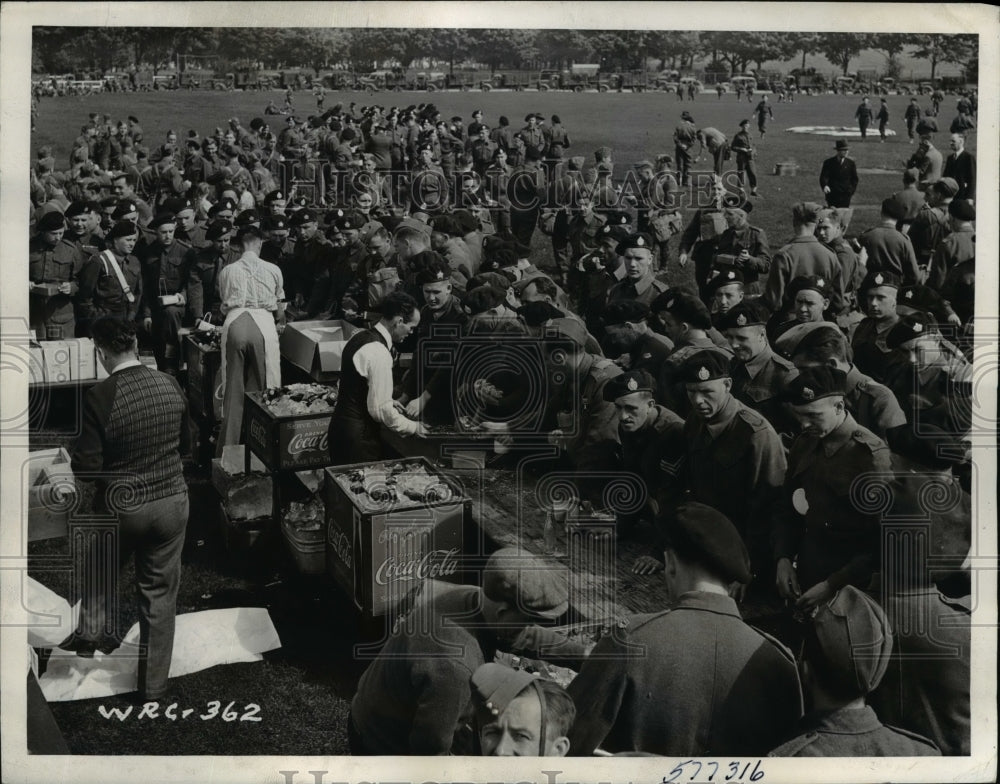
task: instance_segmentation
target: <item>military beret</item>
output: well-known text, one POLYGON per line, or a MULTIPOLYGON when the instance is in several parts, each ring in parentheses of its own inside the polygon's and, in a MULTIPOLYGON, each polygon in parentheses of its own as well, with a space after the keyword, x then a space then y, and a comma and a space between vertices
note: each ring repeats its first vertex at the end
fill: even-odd
POLYGON ((735 283, 745 283, 745 278, 741 270, 731 265, 720 265, 710 270, 709 275, 706 281, 706 286, 709 293, 714 293, 718 288, 735 283))
POLYGON ((309 206, 310 204, 308 197, 303 194, 299 194, 291 197, 288 201, 288 205, 294 209, 303 209, 309 206))
POLYGON ((415 278, 417 285, 423 285, 444 282, 451 282, 451 270, 447 263, 436 253, 432 251, 426 251, 413 257, 410 262, 417 266, 422 266, 415 278), (419 256, 428 257, 420 260, 419 256))
POLYGON ((260 224, 261 218, 255 209, 251 208, 241 211, 235 218, 234 223, 238 228, 256 223, 260 224))
POLYGON ((807 405, 818 399, 833 396, 842 396, 846 394, 846 373, 836 368, 826 365, 802 368, 799 373, 787 381, 783 394, 784 400, 794 406, 807 405))
POLYGON ((684 383, 696 384, 707 381, 725 378, 731 378, 730 358, 719 349, 703 349, 689 356, 684 360, 679 369, 678 377, 684 383))
POLYGON ((743 539, 728 517, 713 507, 697 502, 689 502, 679 505, 669 517, 664 529, 666 547, 677 553, 682 560, 691 560, 707 567, 716 575, 728 582, 737 581, 745 584, 751 581, 750 559, 743 539))
POLYGON ((451 236, 459 236, 463 233, 456 220, 450 214, 444 214, 434 217, 431 223, 433 230, 451 236))
POLYGON ((898 221, 904 219, 906 214, 906 208, 899 200, 890 197, 883 200, 881 204, 881 214, 898 221))
POLYGON ((113 210, 118 204, 119 200, 117 196, 110 196, 103 198, 100 202, 100 207, 102 211, 113 210))
POLYGON ((630 233, 627 227, 615 224, 606 223, 599 229, 597 233, 601 240, 615 240, 616 246, 628 238, 630 233))
POLYGON ((279 201, 285 201, 287 197, 287 194, 280 190, 273 190, 266 195, 264 199, 264 204, 269 205, 279 201))
POLYGON ((723 206, 728 209, 736 209, 741 210, 745 213, 750 213, 753 209, 753 203, 746 200, 740 195, 730 193, 723 196, 723 206))
POLYGON ((720 317, 717 325, 720 330, 739 328, 754 325, 762 325, 767 323, 771 316, 770 310, 758 300, 742 300, 720 317))
POLYGON ((259 117, 255 117, 257 118, 252 119, 249 126, 251 130, 256 131, 262 129, 266 124, 264 120, 259 117))
POLYGON ((78 216, 91 213, 95 211, 92 207, 91 203, 87 201, 78 200, 72 202, 65 211, 64 217, 68 219, 78 216))
MULTIPOLYGON (((205 236, 207 240, 217 240, 230 233, 234 230, 234 225, 228 221, 224 220, 217 220, 209 224, 205 236)), ((245 224, 237 224, 240 225, 247 225, 245 224)))
POLYGON ((524 321, 527 326, 532 327, 538 327, 545 323, 554 319, 560 319, 565 316, 564 312, 560 310, 549 302, 541 301, 534 302, 526 303, 517 309, 517 313, 524 321))
POLYGON ((623 255, 627 250, 637 248, 646 250, 652 253, 653 242, 647 234, 641 233, 636 233, 630 235, 621 241, 616 248, 617 255, 623 255))
POLYGON ((902 282, 900 277, 893 271, 870 271, 863 280, 859 288, 861 292, 877 287, 889 287, 898 290, 902 288, 902 282))
POLYGON ((831 294, 829 283, 825 278, 819 276, 811 275, 809 276, 797 276, 790 281, 787 286, 787 294, 788 298, 793 298, 799 291, 808 290, 816 291, 822 298, 829 298, 831 294))
MULTIPOLYGON (((228 197, 223 197, 217 202, 217 206, 222 210, 227 211, 225 210, 236 212, 237 204, 234 200, 228 197)), ((188 207, 191 207, 190 202, 188 202, 188 207)))
POLYGON ((953 198, 959 191, 959 186, 956 180, 950 177, 943 177, 931 184, 933 188, 947 198, 953 198))
POLYGON ((540 617, 555 618, 564 614, 569 607, 567 587, 561 570, 552 568, 541 559, 513 548, 504 548, 492 554, 483 570, 482 589, 485 596, 494 602, 506 602, 522 612, 540 617))
POLYGON ((128 237, 138 234, 139 230, 137 224, 129 220, 120 220, 112 226, 107 235, 107 239, 111 240, 122 237, 128 237))
POLYGON ((533 273, 523 277, 512 284, 512 286, 517 294, 519 295, 531 284, 543 279, 551 281, 551 277, 543 273, 533 273))
POLYGON ((133 115, 129 115, 127 118, 129 122, 135 123, 139 123, 139 121, 137 117, 133 115))
POLYGON ((774 339, 774 347, 777 352, 788 359, 792 359, 795 354, 831 337, 842 334, 837 326, 830 322, 818 321, 820 322, 806 322, 793 325, 774 339))
POLYGON ((595 165, 595 172, 600 173, 609 173, 612 171, 612 167, 608 162, 602 161, 595 165))
POLYGON ((939 313, 945 310, 946 304, 944 300, 938 292, 926 285, 910 285, 900 290, 897 302, 897 311, 900 315, 914 311, 926 311, 932 313, 939 313))
POLYGON ((634 164, 633 167, 634 169, 639 170, 646 168, 653 169, 655 168, 653 163, 647 159, 643 159, 634 164))
POLYGON ((741 127, 749 126, 750 122, 750 120, 748 119, 744 119, 740 121, 738 125, 741 127))
POLYGON ((949 214, 953 217, 961 221, 974 221, 976 218, 976 210, 974 205, 969 201, 965 199, 956 199, 949 204, 949 214))
POLYGON ((500 268, 515 266, 518 261, 517 253, 512 249, 508 248, 500 248, 490 253, 490 259, 500 268))
POLYGON ((115 207, 115 208, 111 215, 112 220, 119 220, 133 215, 137 216, 138 213, 136 204, 129 200, 120 200, 115 207))
POLYGON ((632 369, 609 380, 605 385, 603 391, 603 397, 606 402, 612 402, 622 397, 639 392, 655 392, 657 383, 647 371, 640 369, 632 369))
POLYGON ((289 230, 289 221, 285 216, 279 215, 275 215, 271 216, 268 216, 263 219, 262 228, 266 231, 285 231, 289 230))
POLYGON ((885 338, 886 346, 891 349, 897 348, 907 341, 914 340, 936 331, 937 325, 931 314, 921 311, 915 311, 902 316, 898 322, 890 329, 885 338))
POLYGON ((298 227, 306 223, 314 222, 318 222, 317 215, 310 209, 300 209, 289 217, 289 224, 294 227, 298 227))
POLYGON ((177 220, 175 215, 171 212, 163 212, 157 214, 151 221, 149 225, 150 228, 155 229, 167 224, 176 224, 177 220))
POLYGON ((568 339, 572 341, 581 348, 585 346, 588 340, 588 335, 585 327, 581 322, 571 319, 562 317, 552 319, 545 324, 546 331, 552 336, 557 338, 568 339))
POLYGON ((809 224, 818 222, 819 216, 822 210, 821 206, 813 202, 798 202, 793 207, 793 222, 800 224, 809 224))
POLYGON ((539 679, 537 673, 530 673, 525 670, 517 670, 497 662, 489 662, 478 667, 473 674, 470 681, 473 698, 479 705, 493 716, 500 716, 512 701, 539 679))
POLYGON ((466 292, 462 303, 471 315, 475 315, 493 309, 505 302, 506 298, 506 287, 500 288, 489 285, 480 285, 466 292))
POLYGON ((679 321, 687 323, 698 329, 709 329, 711 325, 711 316, 705 303, 698 297, 682 292, 674 292, 668 291, 658 296, 651 306, 651 310, 665 311, 679 321))
POLYGON ((852 694, 865 695, 877 688, 888 666, 893 640, 890 625, 882 608, 871 598, 853 586, 849 585, 840 589, 830 602, 819 607, 813 619, 808 633, 805 655, 810 664, 824 674, 824 680, 831 681, 852 694))
POLYGON ((362 228, 367 222, 365 218, 358 212, 347 210, 342 215, 338 215, 335 221, 336 228, 340 231, 357 230, 362 228))
POLYGON ((628 322, 635 323, 646 320, 650 312, 649 306, 636 300, 629 299, 627 300, 617 300, 610 303, 605 307, 602 317, 605 326, 612 326, 628 322))
POLYGON ((628 212, 619 210, 608 210, 603 212, 603 216, 605 221, 605 226, 628 226, 631 219, 628 212))
POLYGON ((458 230, 457 236, 462 236, 477 231, 481 228, 480 221, 471 211, 462 209, 454 212, 452 216, 458 230))

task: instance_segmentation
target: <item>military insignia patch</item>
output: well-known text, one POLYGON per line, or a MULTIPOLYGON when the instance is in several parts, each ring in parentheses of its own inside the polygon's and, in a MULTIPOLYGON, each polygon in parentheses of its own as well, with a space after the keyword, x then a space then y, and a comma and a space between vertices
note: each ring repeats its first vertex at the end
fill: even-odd
POLYGON ((627 389, 632 392, 636 391, 638 388, 638 383, 634 378, 630 378, 626 384, 627 389))
POLYGON ((817 278, 816 282, 817 286, 825 286, 825 281, 821 278, 817 278))
POLYGON ((702 366, 698 372, 698 378, 703 381, 708 380, 711 374, 707 367, 702 366))
POLYGON ((906 292, 904 296, 905 296, 906 299, 912 299, 915 293, 911 290, 906 292))
POLYGON ((802 397, 806 400, 813 400, 815 397, 815 392, 811 388, 807 387, 803 387, 802 392, 802 397))
POLYGON ((879 285, 883 283, 884 282, 884 278, 881 274, 877 274, 874 278, 874 282, 879 285))
POLYGON ((439 270, 436 274, 436 278, 439 280, 443 280, 444 279, 444 275, 443 271, 439 270))
POLYGON ((747 324, 747 319, 745 315, 741 313, 741 314, 737 316, 736 320, 736 324, 741 327, 746 326, 747 324))
POLYGON ((912 328, 915 333, 921 333, 923 329, 923 325, 918 322, 913 324, 912 328))
POLYGON ((643 237, 639 237, 635 240, 636 246, 641 247, 645 246, 645 241, 643 237))

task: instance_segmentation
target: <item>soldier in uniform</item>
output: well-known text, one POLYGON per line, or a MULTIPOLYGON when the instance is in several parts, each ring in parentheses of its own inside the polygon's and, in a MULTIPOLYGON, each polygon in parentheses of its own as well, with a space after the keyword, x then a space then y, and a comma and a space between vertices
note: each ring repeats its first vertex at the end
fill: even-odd
POLYGON ((845 335, 834 325, 822 322, 813 322, 790 329, 777 338, 774 345, 780 353, 791 360, 797 369, 822 366, 830 366, 845 373, 845 398, 849 411, 860 425, 885 441, 889 432, 906 424, 906 416, 890 389, 862 373, 848 358, 848 347, 845 335))
POLYGON ((951 230, 948 216, 950 205, 958 191, 958 184, 952 178, 941 178, 929 186, 925 191, 926 202, 914 219, 907 236, 911 240, 917 260, 918 269, 922 279, 926 279, 933 255, 938 246, 951 230))
POLYGON ((801 667, 809 712, 797 727, 800 734, 774 749, 769 756, 780 757, 885 757, 940 756, 940 751, 930 740, 911 732, 882 724, 876 712, 866 704, 866 698, 879 684, 885 674, 893 647, 893 634, 884 611, 874 600, 849 584, 839 590, 829 603, 820 606, 808 626, 803 647, 801 667))
POLYGON ((867 95, 865 96, 857 108, 854 117, 857 121, 862 141, 866 140, 867 130, 874 118, 874 114, 867 95))
POLYGON ((760 285, 758 281, 762 276, 766 276, 770 269, 771 255, 766 234, 763 229, 750 225, 748 215, 753 209, 753 204, 733 194, 725 198, 724 215, 727 226, 718 241, 715 263, 734 266, 742 272, 747 293, 752 295, 760 293, 760 285))
POLYGON ((691 502, 680 505, 665 521, 665 580, 672 604, 666 611, 623 619, 613 633, 603 636, 568 689, 577 707, 577 719, 569 736, 573 755, 589 755, 600 749, 606 752, 642 752, 670 756, 759 755, 789 734, 802 712, 801 691, 792 654, 783 646, 744 623, 729 592, 732 583, 746 583, 751 579, 749 557, 738 531, 722 513, 703 504, 691 502))
POLYGON ((630 236, 626 226, 615 223, 604 223, 597 231, 597 248, 577 258, 574 268, 575 272, 570 279, 571 290, 577 303, 577 310, 592 333, 601 334, 602 330, 601 316, 608 302, 608 295, 612 287, 624 280, 626 273, 623 261, 616 251, 619 244, 630 236))
POLYGON ((782 507, 774 518, 772 538, 778 594, 800 611, 809 612, 829 601, 845 584, 867 587, 879 562, 880 512, 860 508, 851 489, 859 475, 890 471, 889 451, 884 441, 858 424, 846 406, 846 374, 831 367, 803 368, 788 384, 786 397, 801 428, 789 452, 782 507))
POLYGON ((64 236, 64 240, 70 242, 76 246, 82 258, 86 260, 105 248, 104 238, 94 226, 94 218, 98 215, 99 209, 96 202, 75 201, 70 204, 64 213, 68 224, 68 229, 64 236))
POLYGON ((608 305, 604 312, 602 319, 605 330, 602 343, 605 355, 613 359, 625 369, 642 369, 648 371, 654 378, 658 377, 662 363, 673 349, 673 342, 667 337, 652 330, 648 323, 650 307, 635 300, 617 300, 608 305), (618 350, 614 351, 607 350, 612 346, 618 350))
POLYGON ((919 274, 914 249, 908 236, 897 229, 897 224, 904 216, 902 205, 891 197, 884 200, 881 205, 881 224, 866 231, 859 238, 859 242, 867 253, 866 269, 870 272, 882 272, 891 271, 901 278, 905 284, 910 285, 917 283, 919 274))
POLYGON ((678 262, 682 269, 687 265, 689 258, 693 258, 695 265, 695 278, 698 283, 700 296, 707 301, 705 287, 709 278, 709 272, 714 262, 719 240, 727 227, 725 219, 724 206, 727 194, 721 178, 714 178, 712 186, 713 205, 699 208, 695 213, 682 233, 680 238, 678 262))
POLYGON ((855 363, 862 372, 891 387, 895 379, 907 367, 907 358, 904 352, 891 349, 886 345, 886 336, 899 319, 897 312, 897 296, 902 285, 898 277, 891 273, 869 273, 863 282, 860 291, 867 315, 855 328, 851 342, 855 363))
POLYGON ((52 211, 44 215, 36 224, 37 235, 29 240, 29 317, 31 328, 39 340, 55 340, 73 338, 75 329, 73 298, 78 294, 79 278, 84 262, 79 250, 74 244, 64 239, 66 222, 62 212, 52 211))
POLYGON ((187 262, 190 272, 187 293, 188 309, 195 319, 207 316, 214 325, 222 325, 224 318, 221 308, 222 303, 219 285, 219 275, 223 267, 239 259, 242 254, 230 248, 235 229, 232 223, 219 220, 209 225, 205 235, 208 244, 204 247, 189 249, 187 262))
POLYGON ((689 185, 691 181, 690 172, 693 156, 690 150, 696 141, 698 130, 694 123, 693 118, 689 112, 685 111, 681 113, 681 121, 675 128, 673 136, 675 147, 675 158, 677 166, 679 186, 689 185))
POLYGON ((750 555, 751 573, 761 579, 764 586, 769 585, 772 571, 769 549, 770 521, 780 497, 786 466, 783 447, 774 427, 762 416, 739 401, 733 392, 732 366, 727 356, 714 349, 703 349, 687 357, 678 372, 678 380, 683 383, 692 409, 685 422, 684 437, 686 456, 683 476, 689 499, 712 505, 727 516, 740 533, 750 555))
POLYGON ((567 735, 575 720, 576 712, 572 699, 559 684, 524 670, 516 670, 497 662, 487 662, 478 668, 471 676, 472 697, 475 708, 477 738, 482 756, 527 756, 554 757, 567 756, 570 745, 567 735))
MULTIPOLYGON (((766 127, 768 120, 774 120, 772 108, 768 101, 768 97, 766 94, 761 96, 761 101, 757 104, 754 110, 757 120, 758 129, 761 141, 766 133, 766 127)), ((751 88, 748 85, 748 102, 752 94, 751 88)))
POLYGON ((829 313, 830 294, 828 285, 824 279, 814 276, 802 276, 792 280, 787 287, 785 301, 781 309, 773 314, 767 325, 768 338, 772 341, 789 329, 799 324, 825 322, 834 322, 829 313))
POLYGON ((713 170, 716 175, 721 175, 725 160, 727 160, 730 149, 727 138, 721 131, 712 127, 707 127, 698 130, 696 136, 699 146, 696 161, 700 160, 702 154, 705 149, 712 155, 713 163, 713 170))
MULTIPOLYGON (((597 250, 600 243, 599 230, 612 219, 613 215, 603 215, 595 211, 593 202, 590 195, 586 190, 582 190, 579 195, 576 209, 573 216, 570 220, 568 230, 573 262, 577 262, 584 256, 597 250)), ((624 222, 628 223, 628 218, 626 214, 624 222)))
POLYGON ((793 239, 774 254, 762 299, 765 305, 773 311, 781 307, 786 286, 795 277, 814 275, 828 281, 831 291, 831 310, 837 316, 844 310, 844 290, 843 273, 836 254, 816 239, 816 229, 821 211, 820 205, 810 202, 799 202, 793 206, 792 219, 795 235, 793 239))
POLYGON ((290 320, 315 319, 337 295, 332 291, 331 270, 336 260, 336 250, 318 228, 318 218, 311 209, 305 208, 296 211, 289 221, 289 225, 298 232, 293 257, 293 276, 285 282, 286 294, 290 301, 287 315, 290 320))
POLYGON ((915 131, 916 125, 922 115, 917 97, 911 97, 908 105, 905 111, 904 118, 906 122, 908 137, 908 143, 913 144, 915 136, 915 131))
POLYGON ((653 270, 652 241, 646 234, 637 233, 631 235, 617 246, 616 253, 623 258, 626 278, 612 286, 608 294, 608 303, 621 299, 633 299, 648 306, 657 296, 668 288, 666 284, 656 278, 653 270))
MULTIPOLYGON (((711 269, 705 284, 706 304, 709 308, 712 316, 713 329, 718 332, 718 324, 721 318, 733 307, 745 300, 745 290, 743 272, 731 266, 719 266, 711 269)), ((723 345, 729 346, 723 337, 723 345)))
POLYGON ((151 315, 154 349, 158 366, 163 371, 173 374, 177 372, 179 361, 179 330, 186 318, 186 293, 189 277, 189 270, 187 254, 190 246, 177 240, 175 236, 177 221, 172 213, 158 213, 150 224, 150 228, 156 233, 156 240, 144 248, 140 259, 143 278, 142 290, 151 315))
POLYGON ((667 335, 674 343, 674 349, 662 362, 658 379, 659 401, 681 416, 686 417, 691 411, 685 388, 679 376, 679 370, 688 357, 702 350, 714 350, 723 355, 728 363, 732 355, 728 347, 720 346, 726 342, 720 334, 718 343, 709 334, 715 331, 711 324, 711 317, 706 306, 700 299, 683 292, 668 291, 660 295, 651 305, 651 312, 657 316, 667 335))
POLYGON ((748 184, 750 197, 759 195, 757 188, 757 174, 754 162, 755 153, 753 148, 749 130, 750 120, 744 119, 739 124, 740 130, 735 134, 731 144, 731 150, 736 154, 737 168, 741 189, 746 193, 748 184))
POLYGON ((949 206, 950 225, 951 231, 936 247, 927 274, 927 285, 935 290, 940 290, 949 271, 957 265, 974 259, 976 255, 976 230, 974 224, 976 217, 976 209, 969 200, 955 199, 949 206))
POLYGON ((771 313, 757 300, 745 300, 729 310, 719 321, 718 327, 725 333, 734 354, 732 373, 732 388, 734 397, 763 415, 780 432, 792 432, 793 425, 781 401, 781 394, 785 383, 793 368, 791 363, 773 351, 768 341, 765 326, 771 313))
POLYGON ((290 237, 290 229, 288 221, 283 215, 269 215, 264 217, 261 223, 265 238, 260 255, 263 260, 276 264, 282 272, 286 298, 294 299, 294 293, 290 293, 290 289, 293 284, 293 276, 295 242, 290 237))
POLYGON ((829 208, 820 212, 816 228, 816 236, 824 245, 835 253, 840 264, 842 281, 844 289, 844 307, 849 314, 858 308, 858 289, 864 277, 865 270, 852 246, 844 237, 844 214, 836 208, 829 208))
MULTIPOLYGON (((150 317, 148 306, 142 295, 142 280, 140 264, 133 251, 138 240, 138 229, 132 221, 122 220, 113 226, 107 236, 109 246, 106 250, 92 256, 85 264, 80 274, 77 304, 78 327, 84 334, 89 334, 89 323, 102 316, 106 316, 143 323, 148 321, 150 317)), ((147 331, 150 324, 145 324, 147 331)))

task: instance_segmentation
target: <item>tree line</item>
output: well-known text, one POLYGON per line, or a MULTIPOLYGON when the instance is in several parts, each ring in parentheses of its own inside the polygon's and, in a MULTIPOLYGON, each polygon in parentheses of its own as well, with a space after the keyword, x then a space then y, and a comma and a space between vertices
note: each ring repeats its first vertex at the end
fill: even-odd
POLYGON ((978 39, 977 35, 743 32, 476 29, 288 28, 35 27, 33 38, 33 69, 37 72, 57 73, 85 69, 102 70, 144 68, 155 70, 173 65, 178 55, 216 55, 230 67, 345 69, 368 72, 390 62, 405 68, 428 57, 452 67, 474 63, 495 70, 506 68, 566 68, 571 63, 598 63, 604 71, 641 70, 658 60, 662 68, 691 69, 696 60, 707 63, 710 70, 740 73, 753 66, 759 69, 768 61, 793 61, 800 56, 803 69, 808 55, 821 54, 847 74, 852 60, 865 50, 875 50, 885 58, 885 75, 900 76, 900 56, 906 51, 929 62, 933 79, 939 63, 956 64, 969 74, 978 66, 978 39))

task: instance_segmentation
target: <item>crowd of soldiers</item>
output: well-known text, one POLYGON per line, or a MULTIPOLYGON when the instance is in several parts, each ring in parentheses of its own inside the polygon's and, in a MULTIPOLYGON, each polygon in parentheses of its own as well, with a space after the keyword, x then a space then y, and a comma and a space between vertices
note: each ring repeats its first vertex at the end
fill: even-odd
MULTIPOLYGON (((92 116, 74 143, 69 168, 60 172, 45 148, 31 167, 30 320, 41 340, 86 335, 91 320, 109 315, 138 322, 163 371, 179 370, 178 329, 199 320, 220 323, 219 272, 240 256, 231 240, 239 227, 256 226, 264 238, 259 257, 280 268, 288 320, 338 318, 367 326, 388 300, 410 339, 416 365, 433 357, 419 341, 489 341, 497 361, 469 369, 434 364, 409 374, 393 396, 400 413, 428 424, 454 425, 459 401, 472 397, 482 417, 545 435, 558 454, 545 465, 577 472, 580 496, 602 505, 603 478, 627 473, 643 480, 643 504, 616 512, 619 536, 643 542, 648 552, 631 566, 638 573, 662 572, 677 606, 624 624, 596 645, 560 649, 581 671, 568 690, 490 664, 494 648, 558 649, 544 628, 566 612, 565 588, 544 570, 490 561, 483 585, 425 603, 434 623, 397 624, 384 656, 363 677, 352 709, 351 740, 356 754, 449 753, 464 729, 478 728, 471 742, 485 753, 646 753, 680 755, 969 753, 968 557, 975 244, 974 166, 953 150, 948 167, 923 166, 934 146, 927 132, 896 193, 885 194, 879 223, 849 239, 850 207, 801 202, 787 208, 793 239, 777 249, 752 221, 754 181, 733 188, 720 175, 726 137, 684 116, 674 135, 675 153, 635 163, 627 178, 636 188, 613 186, 613 149, 570 157, 571 138, 557 116, 527 115, 518 130, 505 118, 444 119, 432 104, 391 110, 337 106, 302 123, 290 115, 276 136, 261 117, 244 128, 237 117, 205 137, 194 131, 147 146, 138 120, 92 116), (930 511, 933 562, 886 539, 882 516, 895 509, 920 510, 921 482, 944 486, 955 507, 930 511), (736 603, 756 594, 802 621, 784 643, 804 642, 799 665, 783 643, 743 623, 736 603), (915 611, 952 630, 960 654, 915 668, 906 658, 941 642, 894 626, 895 619, 915 611), (699 190, 691 165, 696 142, 717 162, 699 190), (868 502, 863 479, 891 488, 892 510, 868 502), (530 243, 539 229, 551 238, 552 261, 543 262, 530 243), (404 293, 419 307, 419 320, 398 314, 404 293), (431 655, 454 642, 465 651, 459 659, 431 655), (292 193, 281 178, 289 161, 298 168, 292 193), (689 264, 693 286, 667 283, 689 264), (512 360, 533 346, 535 367, 512 360), (858 656, 858 640, 870 642, 878 655, 858 656)), ((738 154, 753 155, 745 122, 738 154)))

